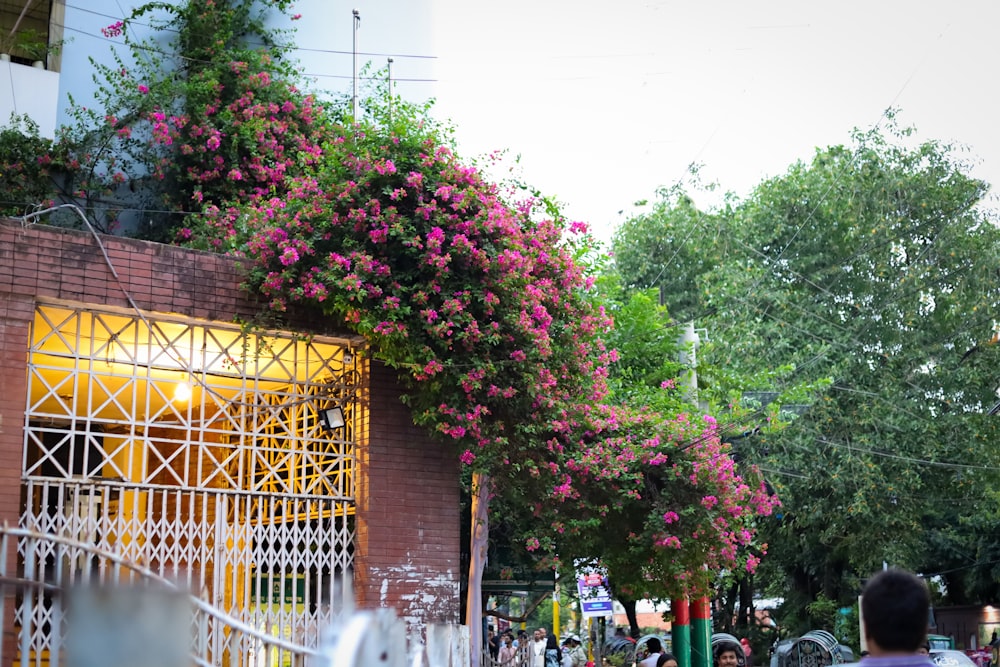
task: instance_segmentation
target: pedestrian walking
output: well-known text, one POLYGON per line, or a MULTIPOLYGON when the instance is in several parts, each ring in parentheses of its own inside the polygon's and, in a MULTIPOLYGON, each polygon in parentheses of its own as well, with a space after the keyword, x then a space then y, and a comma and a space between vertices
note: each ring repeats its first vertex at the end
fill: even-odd
POLYGON ((930 603, 930 597, 926 582, 910 573, 895 568, 876 573, 863 588, 861 600, 864 632, 869 654, 861 660, 864 667, 932 667, 933 663, 928 656, 920 654, 919 650, 926 637, 930 603))

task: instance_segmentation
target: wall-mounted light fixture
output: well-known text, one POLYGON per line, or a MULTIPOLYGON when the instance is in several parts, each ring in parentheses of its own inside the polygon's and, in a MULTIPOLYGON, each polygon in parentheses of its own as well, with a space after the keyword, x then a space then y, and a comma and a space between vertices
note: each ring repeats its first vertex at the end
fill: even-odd
POLYGON ((323 428, 330 431, 344 426, 345 422, 344 413, 341 407, 337 406, 320 410, 319 415, 320 423, 323 428))

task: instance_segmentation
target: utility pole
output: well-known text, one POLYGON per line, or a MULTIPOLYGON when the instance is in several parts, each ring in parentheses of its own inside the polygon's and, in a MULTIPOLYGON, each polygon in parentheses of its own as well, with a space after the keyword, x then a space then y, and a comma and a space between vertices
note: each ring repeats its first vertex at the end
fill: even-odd
MULTIPOLYGON (((684 667, 712 667, 711 645, 712 623, 710 600, 707 596, 692 600, 679 598, 672 601, 675 619, 678 623, 675 648, 677 649, 678 664, 684 667), (682 625, 685 621, 689 624, 686 628, 682 625)), ((684 368, 681 378, 684 389, 685 399, 697 410, 698 402, 697 359, 697 349, 701 339, 692 321, 685 325, 679 339, 680 350, 679 361, 684 368)))
POLYGON ((360 14, 358 9, 353 9, 352 12, 354 25, 353 26, 353 91, 352 100, 353 120, 356 126, 359 120, 358 76, 359 78, 358 65, 358 37, 360 22, 360 14))
POLYGON ((700 338, 694 326, 695 322, 691 321, 684 326, 679 341, 680 346, 679 361, 685 369, 682 373, 682 382, 685 386, 685 398, 693 405, 698 406, 697 359, 697 348, 700 342, 700 338))

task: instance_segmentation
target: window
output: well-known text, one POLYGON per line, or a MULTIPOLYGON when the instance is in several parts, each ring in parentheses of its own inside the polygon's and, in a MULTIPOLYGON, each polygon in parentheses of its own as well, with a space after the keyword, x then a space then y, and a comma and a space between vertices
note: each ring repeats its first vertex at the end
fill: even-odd
POLYGON ((11 61, 28 65, 39 62, 49 69, 58 69, 59 54, 63 40, 63 19, 65 11, 64 0, 0 0, 0 54, 7 54, 11 61))

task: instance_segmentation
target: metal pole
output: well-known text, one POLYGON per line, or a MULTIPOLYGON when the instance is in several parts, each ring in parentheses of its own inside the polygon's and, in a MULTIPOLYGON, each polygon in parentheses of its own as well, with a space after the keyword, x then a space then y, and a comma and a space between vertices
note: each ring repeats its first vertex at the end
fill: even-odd
POLYGON ((673 618, 672 631, 672 651, 678 662, 678 667, 692 667, 691 658, 691 636, 689 602, 685 596, 671 600, 671 610, 673 618))
POLYGON ((352 107, 354 124, 357 124, 359 119, 358 76, 359 78, 358 65, 358 37, 360 22, 360 14, 358 9, 353 9, 352 12, 354 25, 353 36, 353 75, 352 80, 353 84, 352 107))
POLYGON ((555 581, 552 601, 553 623, 553 634, 558 641, 560 633, 560 620, 559 616, 560 612, 560 601, 559 597, 560 591, 558 576, 558 573, 555 573, 555 581))
POLYGON ((603 664, 603 651, 606 633, 606 621, 604 617, 599 617, 597 633, 594 642, 595 652, 595 665, 601 667, 603 664))
POLYGON ((393 58, 389 57, 387 60, 387 69, 388 91, 388 110, 389 122, 392 123, 392 113, 393 91, 392 68, 393 58))
POLYGON ((713 663, 711 648, 711 614, 710 601, 708 597, 701 597, 691 602, 691 667, 711 667, 713 663))

